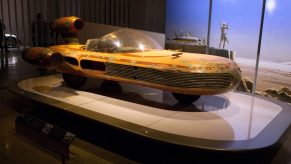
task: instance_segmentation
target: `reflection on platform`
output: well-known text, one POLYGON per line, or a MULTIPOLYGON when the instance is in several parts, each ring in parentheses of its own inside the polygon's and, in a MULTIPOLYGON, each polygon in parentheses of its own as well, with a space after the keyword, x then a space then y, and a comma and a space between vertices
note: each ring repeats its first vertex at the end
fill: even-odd
POLYGON ((0 59, 0 70, 3 71, 7 69, 8 67, 8 53, 2 53, 1 51, 0 56, 1 54, 0 59))
POLYGON ((119 84, 115 83, 104 84, 103 80, 93 79, 89 79, 88 83, 80 90, 76 90, 66 87, 63 83, 61 75, 53 75, 25 80, 20 82, 19 85, 23 90, 36 94, 40 97, 44 96, 72 105, 65 108, 66 110, 94 119, 94 113, 106 115, 126 122, 132 124, 140 125, 147 134, 151 133, 151 129, 176 135, 197 138, 228 141, 239 140, 247 140, 255 137, 279 114, 282 109, 280 106, 259 98, 237 93, 231 92, 225 94, 210 96, 203 96, 197 101, 190 105, 179 104, 170 93, 155 89, 123 83, 119 84), (81 107, 77 110, 74 106, 81 107))

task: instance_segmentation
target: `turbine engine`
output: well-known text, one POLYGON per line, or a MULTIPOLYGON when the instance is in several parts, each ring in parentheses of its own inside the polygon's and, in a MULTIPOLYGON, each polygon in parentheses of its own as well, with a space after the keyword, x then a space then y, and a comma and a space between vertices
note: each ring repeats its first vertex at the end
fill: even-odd
POLYGON ((65 44, 79 44, 79 41, 77 37, 76 32, 82 29, 84 25, 84 23, 80 18, 73 16, 69 16, 71 17, 64 17, 57 19, 50 23, 50 27, 52 31, 59 33, 60 33, 63 38, 65 42, 65 44))

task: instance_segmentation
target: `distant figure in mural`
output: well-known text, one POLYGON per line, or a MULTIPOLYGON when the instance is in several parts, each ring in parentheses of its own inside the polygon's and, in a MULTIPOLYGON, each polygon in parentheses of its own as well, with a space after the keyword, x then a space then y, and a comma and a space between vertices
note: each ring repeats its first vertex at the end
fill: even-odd
POLYGON ((44 46, 48 46, 48 32, 49 34, 48 26, 47 22, 44 21, 41 14, 39 12, 36 16, 36 20, 32 22, 32 38, 33 46, 43 47, 44 46))
POLYGON ((3 52, 3 46, 5 48, 5 52, 9 52, 8 49, 6 42, 5 33, 5 24, 1 22, 3 21, 0 19, 0 42, 1 52, 3 52))
POLYGON ((225 42, 229 43, 229 42, 227 38, 226 29, 230 29, 228 28, 228 24, 226 22, 222 22, 222 24, 220 21, 221 34, 219 46, 220 49, 221 45, 222 44, 223 44, 222 48, 224 49, 225 46, 225 42))

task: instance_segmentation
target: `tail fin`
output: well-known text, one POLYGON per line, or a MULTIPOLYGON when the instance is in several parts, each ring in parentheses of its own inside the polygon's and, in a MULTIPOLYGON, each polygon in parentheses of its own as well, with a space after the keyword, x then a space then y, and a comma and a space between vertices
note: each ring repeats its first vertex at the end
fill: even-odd
POLYGON ((84 25, 84 23, 80 18, 73 16, 69 16, 71 17, 64 17, 54 20, 50 25, 51 30, 55 32, 60 33, 62 37, 64 40, 65 44, 79 44, 79 40, 77 37, 76 32, 82 29, 84 25))

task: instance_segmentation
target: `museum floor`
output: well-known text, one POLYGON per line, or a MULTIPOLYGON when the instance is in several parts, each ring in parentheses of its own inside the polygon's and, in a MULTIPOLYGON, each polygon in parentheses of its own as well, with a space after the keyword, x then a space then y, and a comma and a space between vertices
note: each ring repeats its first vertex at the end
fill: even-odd
MULTIPOLYGON (((37 76, 43 74, 42 70, 39 70, 22 61, 21 54, 16 50, 11 50, 11 52, 7 54, 1 54, 1 71, 0 78, 1 76, 0 97, 0 164, 13 163, 44 163, 42 164, 51 163, 61 163, 61 157, 26 138, 16 133, 15 128, 15 120, 18 114, 19 113, 15 109, 15 96, 7 89, 7 85, 12 82, 15 81, 33 76, 37 76)), ((66 160, 66 163, 134 163, 128 159, 82 140, 76 138, 70 147, 71 152, 70 155, 70 160, 66 160)))
MULTIPOLYGON (((20 104, 23 101, 18 101, 18 97, 11 93, 7 88, 11 83, 24 79, 32 77, 44 75, 50 73, 32 66, 22 61, 21 54, 18 50, 10 50, 12 51, 6 54, 1 54, 1 58, 0 69, 1 67, 0 77, 1 81, 0 86, 0 163, 61 163, 61 157, 47 149, 33 142, 15 131, 15 120, 18 114, 18 107, 26 108, 26 103, 20 104)), ((67 163, 134 163, 134 161, 123 156, 100 147, 78 138, 76 138, 70 147, 70 160, 66 160, 67 163)), ((291 163, 291 135, 289 133, 288 137, 282 142, 282 146, 272 161, 273 164, 282 163, 291 163)), ((122 148, 126 150, 126 147, 122 148)))

